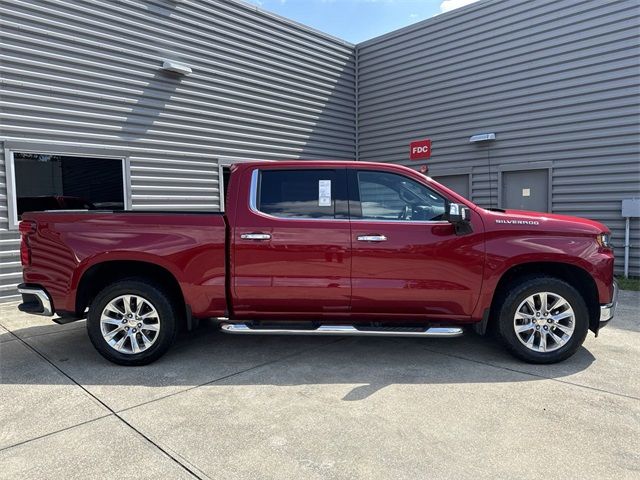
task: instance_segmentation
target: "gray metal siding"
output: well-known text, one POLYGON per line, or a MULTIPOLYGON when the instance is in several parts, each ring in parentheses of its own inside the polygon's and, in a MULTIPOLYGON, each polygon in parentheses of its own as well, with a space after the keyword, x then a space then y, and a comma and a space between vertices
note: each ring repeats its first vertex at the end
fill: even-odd
POLYGON ((0 225, 5 227, 0 229, 0 302, 17 299, 15 288, 16 284, 20 283, 22 274, 19 256, 19 248, 20 238, 17 232, 10 232, 6 230, 7 220, 7 206, 6 197, 7 193, 5 169, 4 164, 4 151, 0 146, 0 225))
MULTIPOLYGON (((624 220, 621 216, 621 199, 640 195, 639 76, 638 56, 640 7, 636 1, 535 1, 487 0, 439 16, 358 45, 358 145, 359 159, 415 165, 421 164, 408 161, 408 142, 425 137, 432 138, 433 156, 427 162, 432 175, 455 168, 472 169, 472 200, 483 206, 497 205, 499 169, 529 162, 552 162, 552 212, 582 216, 601 221, 613 229, 618 271, 622 271, 624 220), (498 140, 488 145, 469 144, 470 135, 495 131, 498 140)), ((640 225, 637 219, 632 222, 631 274, 640 276, 640 225)))
POLYGON ((19 249, 20 239, 18 234, 14 232, 0 231, 0 303, 6 301, 18 299, 17 293, 15 289, 15 285, 21 282, 22 274, 19 257, 19 249))
MULTIPOLYGON (((428 162, 432 176, 471 172, 471 198, 482 206, 497 205, 500 172, 533 162, 552 167, 551 203, 553 212, 585 216, 602 221, 614 230, 614 244, 622 246, 624 221, 620 215, 620 200, 640 194, 638 23, 640 6, 634 0, 614 1, 538 0, 534 1, 485 0, 355 46, 246 4, 228 0, 4 0, 0 9, 0 301, 13 295, 20 278, 17 232, 9 230, 3 148, 11 148, 125 158, 131 208, 208 210, 220 208, 218 160, 323 158, 368 160, 418 165, 408 161, 408 143, 427 136, 433 141, 433 156, 428 162), (159 72, 163 58, 187 63, 194 71, 187 78, 159 72), (470 135, 495 131, 498 140, 488 145, 469 144, 470 135)), ((640 226, 637 219, 632 222, 632 275, 640 275, 640 226)))
MULTIPOLYGON (((76 152, 128 158, 132 209, 162 209, 217 210, 220 204, 218 159, 353 159, 355 154, 354 46, 243 3, 219 0, 152 1, 140 0, 37 0, 8 0, 0 3, 0 140, 7 147, 17 144, 45 152, 76 152), (194 72, 185 77, 160 72, 163 58, 187 63, 194 72)), ((14 232, 8 232, 3 166, 0 181, 0 232, 1 258, 0 288, 10 291, 19 279, 14 232)))

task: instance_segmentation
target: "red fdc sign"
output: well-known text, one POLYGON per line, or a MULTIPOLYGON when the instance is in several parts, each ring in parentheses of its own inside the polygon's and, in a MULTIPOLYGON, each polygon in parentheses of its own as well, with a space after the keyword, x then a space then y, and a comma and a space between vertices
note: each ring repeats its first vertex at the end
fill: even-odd
POLYGON ((430 138, 425 140, 415 141, 410 143, 410 160, 426 159, 431 157, 431 142, 430 138))

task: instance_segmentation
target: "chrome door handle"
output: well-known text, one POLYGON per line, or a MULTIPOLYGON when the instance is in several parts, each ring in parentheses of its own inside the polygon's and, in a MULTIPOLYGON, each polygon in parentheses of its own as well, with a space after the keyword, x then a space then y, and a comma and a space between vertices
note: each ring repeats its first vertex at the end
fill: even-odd
POLYGON ((356 237, 358 241, 369 242, 379 242, 386 241, 387 237, 383 235, 360 235, 356 237))
POLYGON ((244 234, 241 234, 241 239, 256 240, 267 240, 271 239, 271 235, 266 233, 248 233, 244 234))

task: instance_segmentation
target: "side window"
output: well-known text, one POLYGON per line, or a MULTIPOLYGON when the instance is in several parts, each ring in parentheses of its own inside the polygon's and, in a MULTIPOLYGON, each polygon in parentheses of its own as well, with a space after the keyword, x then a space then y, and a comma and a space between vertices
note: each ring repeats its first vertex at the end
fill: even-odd
POLYGON ((438 194, 421 184, 404 176, 385 172, 367 171, 359 171, 357 175, 361 206, 363 219, 380 220, 425 221, 433 221, 442 220, 445 212, 446 200, 438 194))
POLYGON ((324 218, 331 219, 335 218, 335 204, 336 176, 334 170, 261 170, 257 196, 257 208, 261 212, 278 217, 291 218, 324 218))

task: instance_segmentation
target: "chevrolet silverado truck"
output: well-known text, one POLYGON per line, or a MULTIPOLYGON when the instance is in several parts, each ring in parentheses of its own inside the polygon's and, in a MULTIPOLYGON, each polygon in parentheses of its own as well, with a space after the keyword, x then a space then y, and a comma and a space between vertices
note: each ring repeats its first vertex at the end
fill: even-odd
POLYGON ((613 276, 614 258, 607 227, 595 221, 553 214, 481 208, 433 180, 404 166, 359 162, 325 161, 246 162, 232 167, 226 195, 226 212, 72 211, 25 213, 19 226, 24 283, 18 286, 24 300, 18 308, 25 313, 54 316, 59 324, 86 318, 87 334, 98 352, 110 361, 124 365, 144 365, 156 360, 168 350, 179 328, 193 329, 200 319, 215 319, 223 332, 241 334, 356 335, 418 337, 451 337, 461 335, 465 326, 479 333, 496 332, 511 353, 529 363, 552 363, 568 358, 581 346, 589 330, 596 334, 615 314, 617 288, 613 276))

